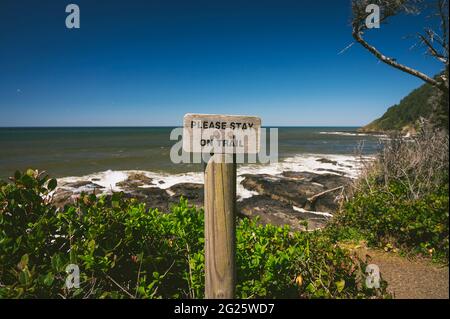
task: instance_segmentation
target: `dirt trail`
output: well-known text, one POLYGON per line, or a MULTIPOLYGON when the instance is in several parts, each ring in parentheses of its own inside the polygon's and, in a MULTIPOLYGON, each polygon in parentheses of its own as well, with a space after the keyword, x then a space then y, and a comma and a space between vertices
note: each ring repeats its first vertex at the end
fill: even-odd
POLYGON ((441 266, 434 264, 429 260, 421 258, 416 258, 412 260, 394 253, 389 253, 379 250, 365 249, 364 253, 371 256, 370 263, 378 265, 382 276, 388 283, 388 291, 394 294, 394 298, 399 299, 449 299, 449 266, 441 266))

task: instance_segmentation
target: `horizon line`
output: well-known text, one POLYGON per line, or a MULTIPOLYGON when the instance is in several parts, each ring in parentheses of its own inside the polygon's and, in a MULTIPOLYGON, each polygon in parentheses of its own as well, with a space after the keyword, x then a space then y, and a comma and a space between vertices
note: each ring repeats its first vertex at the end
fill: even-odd
MULTIPOLYGON (((129 126, 123 125, 125 126, 117 125, 118 126, 110 125, 112 126, 106 125, 102 126, 0 126, 0 129, 25 128, 169 128, 184 127, 181 125, 163 125, 133 126, 129 126)), ((357 125, 264 125, 261 127, 272 128, 313 128, 315 127, 320 128, 358 128, 362 127, 361 125, 355 126, 357 125)))

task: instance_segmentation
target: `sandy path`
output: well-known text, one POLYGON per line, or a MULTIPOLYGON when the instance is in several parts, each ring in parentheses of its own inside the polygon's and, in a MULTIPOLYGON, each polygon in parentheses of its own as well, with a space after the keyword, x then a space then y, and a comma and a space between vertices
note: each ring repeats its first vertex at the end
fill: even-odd
POLYGON ((449 266, 441 266, 431 263, 431 261, 426 259, 418 258, 411 260, 394 253, 387 253, 383 251, 369 249, 364 252, 371 257, 370 263, 378 265, 383 278, 388 282, 388 290, 392 293, 396 299, 449 299, 449 266))

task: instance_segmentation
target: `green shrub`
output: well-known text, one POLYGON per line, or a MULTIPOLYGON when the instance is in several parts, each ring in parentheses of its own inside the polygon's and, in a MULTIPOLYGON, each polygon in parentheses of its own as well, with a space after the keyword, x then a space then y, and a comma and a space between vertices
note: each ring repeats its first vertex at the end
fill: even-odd
MULTIPOLYGON (((0 185, 0 297, 7 298, 202 298, 204 287, 204 254, 203 211, 190 206, 183 200, 166 214, 154 209, 147 209, 145 205, 133 199, 123 199, 120 193, 107 196, 82 195, 76 203, 59 211, 52 205, 48 193, 56 187, 56 181, 34 171, 29 171, 25 174, 17 173, 12 183, 0 185), (76 289, 66 289, 65 282, 67 277, 66 268, 71 263, 80 267, 80 287, 76 289)), ((276 298, 347 298, 386 297, 384 281, 381 289, 366 289, 364 283, 365 262, 341 249, 327 237, 318 232, 308 233, 293 233, 286 227, 262 226, 245 218, 237 223, 237 297, 244 298, 271 297, 276 298)))
POLYGON ((436 191, 428 193, 417 199, 410 199, 405 184, 395 182, 391 182, 388 187, 380 186, 373 181, 370 188, 363 189, 355 193, 353 197, 345 203, 343 210, 336 218, 337 222, 332 227, 351 227, 364 234, 370 244, 385 247, 397 247, 407 251, 428 255, 432 255, 435 259, 448 260, 449 254, 449 207, 448 184, 436 191))

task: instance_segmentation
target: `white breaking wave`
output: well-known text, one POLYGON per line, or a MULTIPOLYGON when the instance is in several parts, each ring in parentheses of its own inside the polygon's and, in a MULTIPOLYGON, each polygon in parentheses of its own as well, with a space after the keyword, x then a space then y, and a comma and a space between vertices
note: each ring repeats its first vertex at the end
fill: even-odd
MULTIPOLYGON (((250 165, 244 166, 238 169, 238 175, 247 174, 258 174, 279 175, 286 171, 303 172, 310 172, 320 174, 330 174, 343 175, 351 178, 355 178, 359 175, 359 171, 361 167, 361 162, 359 157, 348 155, 339 155, 303 154, 287 158, 280 162, 267 165, 250 165)), ((364 160, 372 158, 368 156, 363 158, 364 160)))
MULTIPOLYGON (((347 155, 303 154, 287 158, 277 163, 273 163, 265 165, 255 164, 240 166, 237 170, 237 189, 238 201, 258 194, 256 192, 245 189, 241 184, 245 174, 266 174, 276 177, 287 171, 302 172, 310 172, 320 174, 333 174, 346 176, 352 178, 356 178, 361 167, 361 163, 358 157, 347 155)), ((166 190, 177 184, 184 183, 194 183, 203 184, 204 177, 202 172, 191 172, 179 174, 159 173, 147 171, 133 170, 124 170, 116 171, 109 170, 101 172, 95 173, 83 176, 58 178, 58 188, 65 189, 78 193, 92 191, 93 185, 83 185, 77 187, 69 184, 80 182, 91 182, 105 188, 97 189, 97 193, 108 193, 121 191, 123 190, 118 184, 128 179, 130 175, 138 173, 152 179, 152 183, 140 186, 141 188, 156 187, 166 190)), ((370 157, 366 157, 363 159, 370 159, 370 157)))
POLYGON ((384 134, 376 134, 364 133, 354 132, 350 132, 328 131, 322 131, 324 132, 319 132, 319 134, 326 135, 330 135, 349 136, 365 136, 380 137, 384 138, 388 136, 384 134))

